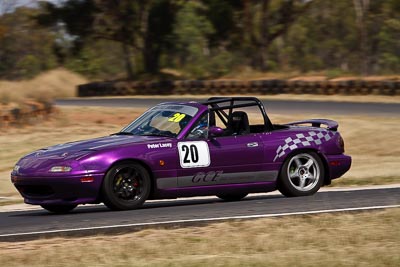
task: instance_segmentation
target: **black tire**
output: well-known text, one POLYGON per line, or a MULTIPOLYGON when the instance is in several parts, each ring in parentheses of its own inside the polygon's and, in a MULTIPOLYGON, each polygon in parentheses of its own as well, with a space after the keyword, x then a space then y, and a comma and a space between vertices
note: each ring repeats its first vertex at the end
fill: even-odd
POLYGON ((63 214, 67 213, 71 211, 78 206, 76 205, 41 205, 41 207, 49 211, 50 212, 59 214, 63 214))
POLYGON ((112 210, 129 210, 139 208, 149 196, 151 189, 151 179, 147 170, 141 165, 137 163, 122 163, 114 166, 108 171, 104 179, 102 187, 102 195, 104 204, 112 210))
POLYGON ((284 195, 288 197, 309 196, 317 192, 322 185, 325 177, 325 172, 324 165, 320 157, 315 152, 304 152, 295 154, 286 159, 281 170, 278 182, 278 190, 284 195))
POLYGON ((225 201, 231 202, 232 201, 238 201, 242 199, 248 195, 247 193, 243 193, 241 194, 221 194, 217 195, 217 197, 225 201))

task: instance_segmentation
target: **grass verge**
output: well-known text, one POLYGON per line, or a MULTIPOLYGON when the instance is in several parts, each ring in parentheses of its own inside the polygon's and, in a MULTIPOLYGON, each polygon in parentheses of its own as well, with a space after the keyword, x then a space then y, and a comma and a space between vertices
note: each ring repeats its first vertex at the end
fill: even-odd
POLYGON ((3 206, 17 204, 22 204, 24 203, 22 199, 21 197, 21 199, 11 200, 1 200, 0 198, 0 206, 3 206))
MULTIPOLYGON (((246 94, 248 95, 236 95, 232 94, 231 96, 247 96, 256 97, 262 100, 280 100, 303 101, 315 101, 340 102, 363 103, 400 103, 400 95, 393 96, 379 95, 326 95, 304 94, 286 94, 264 95, 246 94)), ((156 95, 114 96, 108 96, 105 98, 121 99, 128 98, 145 99, 154 98, 175 99, 184 98, 195 99, 193 100, 199 99, 203 100, 216 95, 198 95, 184 94, 182 95, 156 95)), ((97 97, 86 97, 89 99, 102 99, 105 97, 97 97)))
POLYGON ((252 220, 253 221, 229 222, 212 224, 204 227, 192 227, 177 229, 150 229, 126 235, 63 239, 59 238, 17 243, 0 243, 0 265, 9 267, 26 266, 51 266, 55 267, 72 266, 226 266, 397 266, 400 261, 400 231, 398 224, 400 217, 400 209, 388 209, 390 210, 356 213, 328 214, 252 220))
POLYGON ((87 80, 81 76, 64 69, 57 69, 41 74, 31 80, 13 81, 4 81, 0 80, 0 104, 7 104, 13 102, 17 103, 28 98, 39 100, 51 100, 56 97, 71 97, 76 96, 76 85, 88 82, 87 80))
POLYGON ((359 186, 378 185, 397 184, 400 182, 400 178, 399 176, 395 177, 396 176, 392 177, 370 177, 358 178, 354 177, 350 178, 338 179, 333 180, 331 185, 329 186, 332 187, 340 187, 340 186, 344 187, 349 186, 359 186))

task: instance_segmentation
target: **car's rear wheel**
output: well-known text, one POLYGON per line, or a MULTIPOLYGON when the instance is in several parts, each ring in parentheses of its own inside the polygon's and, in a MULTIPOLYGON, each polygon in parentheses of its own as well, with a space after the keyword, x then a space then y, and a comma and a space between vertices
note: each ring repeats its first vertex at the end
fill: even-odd
POLYGON ((67 213, 71 211, 78 206, 74 204, 72 205, 41 205, 41 207, 53 213, 62 214, 67 213))
POLYGON ((141 165, 137 163, 122 163, 111 168, 106 175, 102 187, 102 195, 104 204, 109 208, 113 210, 126 210, 135 209, 141 206, 148 197, 151 189, 151 179, 147 170, 141 165))
POLYGON ((288 158, 283 165, 279 179, 278 190, 284 195, 289 197, 304 196, 312 195, 318 191, 322 184, 324 179, 324 166, 319 156, 313 152, 302 153, 296 154, 288 158))
POLYGON ((241 194, 221 194, 217 195, 217 197, 225 201, 238 201, 242 199, 248 195, 247 193, 243 193, 241 194))

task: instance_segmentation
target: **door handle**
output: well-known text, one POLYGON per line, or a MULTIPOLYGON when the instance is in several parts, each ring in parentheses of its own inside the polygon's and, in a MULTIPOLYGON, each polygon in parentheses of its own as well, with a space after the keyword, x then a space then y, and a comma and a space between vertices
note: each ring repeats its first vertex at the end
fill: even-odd
POLYGON ((253 142, 251 143, 247 143, 247 147, 258 147, 258 143, 257 142, 253 142))

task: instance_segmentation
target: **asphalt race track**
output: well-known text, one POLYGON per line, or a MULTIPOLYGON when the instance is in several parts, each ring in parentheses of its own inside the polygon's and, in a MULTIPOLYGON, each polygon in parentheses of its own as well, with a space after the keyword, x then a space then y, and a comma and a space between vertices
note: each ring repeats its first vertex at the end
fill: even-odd
MULTIPOLYGON (((316 101, 267 100, 262 100, 267 112, 284 114, 305 113, 313 113, 333 115, 348 115, 355 114, 384 116, 400 116, 400 104, 390 103, 366 103, 344 102, 316 101)), ((106 98, 85 98, 63 99, 56 100, 55 104, 59 106, 93 106, 116 107, 136 107, 149 108, 161 102, 182 102, 193 101, 193 99, 185 98, 174 99, 170 98, 106 98)), ((194 99, 194 101, 204 101, 201 99, 194 99)))
POLYGON ((400 207, 400 187, 374 189, 320 192, 310 197, 287 198, 277 194, 266 194, 250 195, 240 202, 224 202, 215 197, 161 201, 153 201, 144 205, 141 209, 129 211, 110 211, 102 205, 77 207, 71 214, 61 215, 56 215, 43 210, 11 212, 0 212, 0 241, 7 241, 28 240, 42 237, 59 236, 77 236, 107 233, 123 233, 135 231, 148 227, 172 227, 190 225, 199 225, 217 221, 222 221, 232 219, 247 219, 263 217, 303 214, 308 212, 315 213, 338 211, 363 210, 390 207, 400 207))

